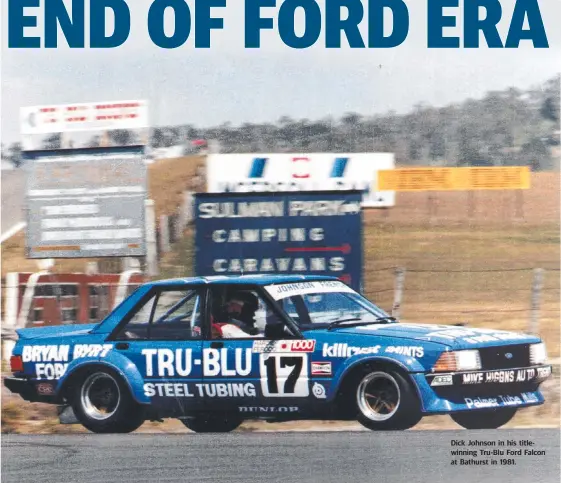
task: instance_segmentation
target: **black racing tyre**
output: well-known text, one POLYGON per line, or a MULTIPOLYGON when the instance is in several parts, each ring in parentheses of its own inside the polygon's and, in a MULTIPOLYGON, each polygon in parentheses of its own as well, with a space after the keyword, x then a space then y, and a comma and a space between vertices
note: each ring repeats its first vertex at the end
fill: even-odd
POLYGON ((74 385, 71 397, 71 403, 75 416, 84 427, 95 433, 128 433, 134 431, 142 425, 145 419, 145 408, 134 400, 126 384, 118 374, 107 368, 95 368, 81 374, 79 380, 74 385))
POLYGON ((399 371, 383 368, 366 368, 357 379, 354 391, 354 401, 357 411, 357 421, 370 430, 404 430, 415 426, 422 418, 420 401, 414 387, 399 371))
POLYGON ((465 412, 451 413, 450 416, 459 425, 466 429, 496 429, 506 424, 515 416, 517 409, 513 408, 502 408, 498 409, 494 409, 465 412))
POLYGON ((203 414, 180 420, 188 429, 197 433, 224 433, 233 431, 241 425, 242 421, 240 418, 235 415, 227 414, 203 414))

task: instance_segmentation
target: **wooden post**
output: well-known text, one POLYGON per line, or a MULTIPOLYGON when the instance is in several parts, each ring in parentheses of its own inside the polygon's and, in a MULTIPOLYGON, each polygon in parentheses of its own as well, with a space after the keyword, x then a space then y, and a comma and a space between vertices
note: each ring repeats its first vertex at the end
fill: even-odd
POLYGON ((515 219, 521 221, 525 220, 524 219, 524 194, 523 190, 519 189, 520 190, 516 190, 515 197, 515 219))
POLYGON ((157 255, 156 229, 155 204, 153 200, 148 200, 145 202, 146 212, 146 272, 149 277, 154 277, 159 275, 159 271, 157 255))
POLYGON ((543 280, 544 270, 540 268, 536 268, 533 273, 534 273, 532 288, 531 301, 531 313, 529 321, 528 330, 529 334, 539 334, 540 308, 541 294, 543 287, 543 280))
POLYGON ((392 308, 392 316, 399 320, 402 301, 403 289, 404 284, 404 280, 406 269, 404 268, 396 268, 395 273, 395 281, 394 296, 394 300, 392 308))

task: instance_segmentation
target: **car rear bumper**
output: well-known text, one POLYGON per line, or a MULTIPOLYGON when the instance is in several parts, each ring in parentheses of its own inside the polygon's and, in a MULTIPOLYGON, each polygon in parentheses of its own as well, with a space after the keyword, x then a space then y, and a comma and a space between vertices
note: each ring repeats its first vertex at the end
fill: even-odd
POLYGON ((52 403, 56 402, 55 393, 56 381, 32 381, 27 379, 12 377, 8 377, 4 379, 4 386, 12 392, 12 393, 20 395, 25 400, 31 402, 39 402, 52 403))

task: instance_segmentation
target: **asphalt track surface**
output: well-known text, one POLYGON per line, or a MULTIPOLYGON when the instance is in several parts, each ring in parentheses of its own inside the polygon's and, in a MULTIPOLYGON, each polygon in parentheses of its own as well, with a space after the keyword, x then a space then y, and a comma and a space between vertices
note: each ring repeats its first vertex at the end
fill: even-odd
POLYGON ((370 482, 432 482, 506 482, 510 483, 559 482, 560 430, 452 431, 362 432, 253 433, 205 434, 57 435, 32 436, 2 435, 2 482, 54 482, 58 483, 77 482, 215 482, 226 481, 230 483, 277 482, 365 483, 370 482), (450 455, 452 440, 506 441, 532 440, 534 450, 545 450, 545 456, 515 456, 515 466, 452 466, 451 459, 458 458, 450 455))

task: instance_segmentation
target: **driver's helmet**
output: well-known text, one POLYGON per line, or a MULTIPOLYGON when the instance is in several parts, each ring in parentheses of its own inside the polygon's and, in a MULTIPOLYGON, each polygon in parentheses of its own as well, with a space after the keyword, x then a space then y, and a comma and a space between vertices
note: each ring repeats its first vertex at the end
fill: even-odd
POLYGON ((224 311, 229 318, 239 320, 249 325, 254 326, 255 322, 255 315, 259 304, 257 296, 250 292, 244 291, 238 291, 231 293, 224 305, 224 311))

